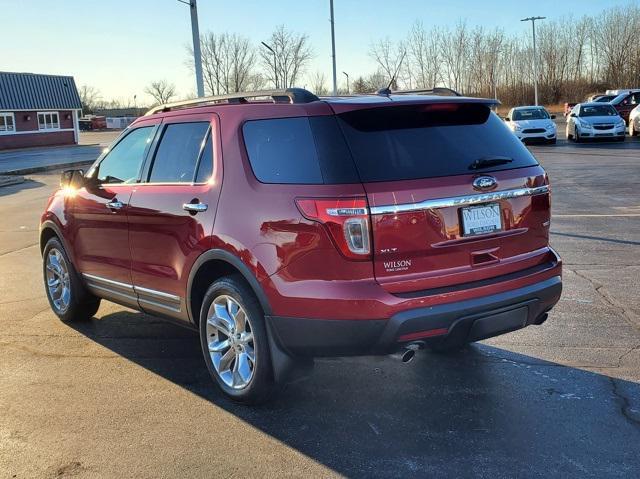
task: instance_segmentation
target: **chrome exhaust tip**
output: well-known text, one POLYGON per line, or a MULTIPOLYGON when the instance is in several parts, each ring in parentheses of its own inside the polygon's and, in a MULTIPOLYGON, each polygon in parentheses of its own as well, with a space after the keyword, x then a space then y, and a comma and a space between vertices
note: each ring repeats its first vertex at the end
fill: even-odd
POLYGON ((394 357, 398 359, 403 363, 406 364, 410 362, 414 359, 416 351, 425 347, 424 342, 420 341, 416 341, 408 344, 403 347, 399 351, 392 355, 394 357))

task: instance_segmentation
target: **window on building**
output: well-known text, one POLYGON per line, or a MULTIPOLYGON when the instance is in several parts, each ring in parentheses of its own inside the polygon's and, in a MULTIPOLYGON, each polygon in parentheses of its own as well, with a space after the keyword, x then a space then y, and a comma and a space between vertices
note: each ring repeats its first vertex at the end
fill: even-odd
POLYGON ((48 113, 38 113, 38 126, 39 130, 55 130, 60 129, 59 117, 58 112, 52 112, 48 113))
POLYGON ((10 112, 0 112, 0 134, 4 134, 11 133, 15 132, 15 123, 14 114, 10 112))

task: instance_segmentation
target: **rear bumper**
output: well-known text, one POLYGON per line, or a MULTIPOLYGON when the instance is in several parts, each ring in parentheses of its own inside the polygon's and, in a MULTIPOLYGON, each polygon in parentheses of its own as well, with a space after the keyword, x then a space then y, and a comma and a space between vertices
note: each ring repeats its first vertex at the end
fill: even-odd
POLYGON ((560 299, 562 285, 561 276, 554 276, 540 282, 516 289, 478 298, 403 311, 388 319, 368 320, 331 320, 292 318, 273 316, 268 317, 269 329, 278 345, 292 355, 317 356, 331 356, 391 353, 405 343, 415 340, 440 343, 474 341, 494 336, 544 322, 548 312, 560 299))

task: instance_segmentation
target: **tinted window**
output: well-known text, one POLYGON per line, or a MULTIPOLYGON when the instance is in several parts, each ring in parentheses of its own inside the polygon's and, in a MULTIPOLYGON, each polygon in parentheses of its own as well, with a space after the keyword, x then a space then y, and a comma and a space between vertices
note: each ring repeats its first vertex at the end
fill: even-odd
POLYGON ((99 164, 97 170, 97 179, 104 183, 131 183, 137 180, 146 149, 152 138, 154 127, 143 127, 133 130, 117 143, 114 147, 99 164))
POLYGON ((338 115, 359 174, 364 182, 414 179, 494 171, 536 165, 535 159, 517 138, 487 106, 479 104, 432 104, 428 105, 386 107, 353 111, 338 115), (510 163, 474 170, 469 167, 476 159, 511 158, 510 163))
POLYGON ((154 158, 149 178, 149 182, 193 182, 197 162, 204 145, 205 136, 209 127, 209 123, 205 122, 179 123, 167 125, 164 131, 154 158))
POLYGON ((244 139, 252 169, 257 179, 263 183, 326 184, 359 182, 354 165, 334 116, 291 118, 248 121, 243 127, 244 139))
POLYGON ((208 136, 198 167, 198 171, 196 177, 196 183, 203 183, 209 180, 213 173, 213 152, 212 137, 211 132, 208 136))

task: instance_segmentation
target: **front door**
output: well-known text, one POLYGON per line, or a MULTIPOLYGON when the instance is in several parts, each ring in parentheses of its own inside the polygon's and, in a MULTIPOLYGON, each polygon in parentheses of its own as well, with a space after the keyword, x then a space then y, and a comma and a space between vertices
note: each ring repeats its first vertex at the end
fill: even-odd
POLYGON ((146 311, 163 314, 179 319, 188 320, 186 305, 186 291, 189 272, 197 257, 210 248, 212 231, 221 183, 220 153, 217 137, 217 118, 209 114, 195 117, 191 114, 188 120, 177 118, 164 119, 159 135, 158 145, 147 161, 141 182, 136 188, 131 197, 128 210, 130 247, 132 258, 132 278, 140 306, 146 311))
POLYGON ((131 280, 131 258, 128 239, 127 211, 132 192, 139 178, 142 165, 156 130, 155 125, 145 125, 131 130, 121 137, 112 149, 88 172, 86 184, 75 193, 71 223, 73 244, 78 270, 82 274, 87 286, 97 294, 121 303, 138 307, 131 280))

